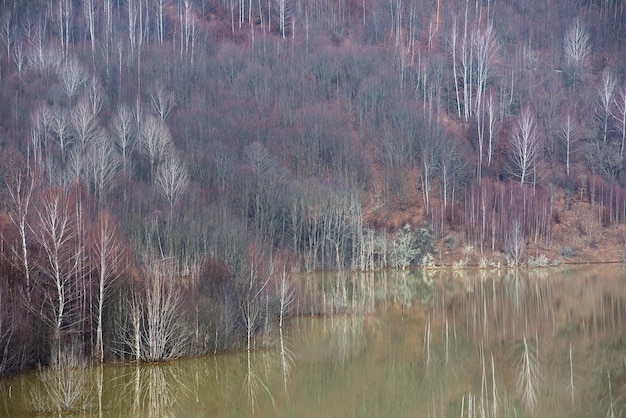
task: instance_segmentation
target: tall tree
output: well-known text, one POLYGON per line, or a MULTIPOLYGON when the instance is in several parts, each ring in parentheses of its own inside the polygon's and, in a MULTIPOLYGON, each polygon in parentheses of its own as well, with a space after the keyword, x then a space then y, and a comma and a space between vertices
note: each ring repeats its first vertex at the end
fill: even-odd
POLYGON ((419 145, 420 163, 420 176, 421 184, 420 188, 422 193, 426 214, 430 213, 430 203, 431 191, 436 172, 439 167, 439 161, 441 157, 442 150, 441 131, 441 127, 438 125, 430 127, 422 137, 419 145))
POLYGON ((53 328, 52 351, 59 354, 61 346, 61 332, 68 327, 68 320, 72 313, 68 310, 77 297, 72 279, 76 276, 78 264, 76 258, 74 243, 76 232, 65 193, 59 190, 48 190, 37 209, 37 223, 32 226, 33 232, 42 250, 44 258, 37 266, 43 277, 37 284, 43 297, 44 306, 38 310, 42 315, 42 319, 53 328))
POLYGON ((585 25, 578 19, 576 19, 566 32, 564 40, 564 50, 568 64, 572 64, 578 66, 583 66, 591 50, 589 38, 589 33, 585 25))
POLYGON ((622 158, 624 155, 624 150, 626 143, 626 83, 620 87, 614 100, 614 111, 610 114, 616 119, 620 137, 621 142, 620 149, 620 157, 622 158))
POLYGON ((95 63, 96 37, 96 16, 98 12, 97 7, 99 2, 92 0, 83 0, 83 13, 89 34, 89 37, 93 62, 95 63))
POLYGON ((603 72, 598 92, 600 101, 599 106, 596 110, 596 114, 601 123, 600 128, 600 132, 603 143, 606 143, 609 130, 609 124, 611 112, 614 102, 614 93, 617 83, 613 74, 610 69, 605 68, 603 72))
POLYGON ((175 230, 174 227, 174 206, 188 187, 189 181, 187 169, 185 165, 179 157, 170 151, 162 163, 159 165, 154 183, 155 190, 167 201, 168 207, 168 213, 167 236, 169 243, 169 253, 173 256, 175 248, 174 241, 175 230))
POLYGON ((589 38, 589 33, 586 27, 580 20, 576 19, 566 32, 563 44, 566 61, 568 66, 566 74, 570 77, 570 81, 573 86, 577 85, 584 69, 586 68, 588 59, 591 49, 589 38))
POLYGON ((153 0, 155 4, 157 11, 157 39, 161 45, 164 41, 166 27, 165 29, 166 21, 165 23, 166 13, 166 9, 169 4, 169 0, 153 0))
POLYGON ((487 97, 486 107, 487 117, 487 132, 488 136, 487 145, 487 165, 491 166, 492 159, 494 155, 494 150, 496 146, 495 142, 497 138, 499 130, 499 126, 498 113, 499 112, 498 105, 494 97, 495 93, 490 92, 487 97))
POLYGON ((69 45, 73 27, 73 22, 72 22, 74 14, 73 9, 73 1, 69 0, 60 0, 57 5, 56 14, 57 33, 58 33, 61 43, 62 55, 65 60, 68 55, 69 45))
POLYGON ((120 165, 120 156, 115 150, 110 137, 106 136, 102 136, 101 138, 90 145, 87 150, 87 159, 86 163, 89 174, 90 182, 93 188, 98 207, 101 208, 105 205, 105 199, 107 188, 113 180, 117 172, 120 165))
POLYGON ((274 15, 273 19, 276 24, 276 28, 277 32, 281 35, 283 39, 287 36, 291 34, 291 21, 293 12, 292 7, 291 0, 273 0, 272 8, 272 12, 274 15))
MULTIPOLYGON (((71 129, 71 120, 65 109, 58 107, 48 108, 50 107, 45 107, 38 113, 39 117, 44 118, 50 117, 49 121, 50 125, 49 125, 51 132, 52 132, 61 152, 62 159, 65 160, 65 158, 72 140, 71 129)), ((45 120, 40 119, 42 123, 45 120)))
POLYGON ((44 21, 38 24, 28 37, 28 42, 29 46, 28 51, 28 61, 30 66, 35 70, 41 74, 57 73, 63 61, 63 56, 54 51, 54 49, 49 47, 47 36, 47 21, 44 21))
POLYGON ((169 129, 163 120, 151 115, 147 115, 141 123, 139 134, 139 150, 148 160, 151 181, 155 181, 156 170, 158 165, 165 157, 172 147, 172 141, 169 129))
POLYGON ((18 76, 22 77, 21 76, 27 66, 28 62, 27 57, 27 52, 24 40, 18 40, 15 45, 11 52, 11 58, 15 65, 18 71, 18 76))
POLYGON ((127 173, 130 154, 134 148, 136 137, 136 124, 134 121, 132 113, 129 107, 123 104, 122 103, 116 110, 110 122, 110 128, 114 136, 114 140, 118 148, 122 158, 122 166, 125 173, 127 173))
POLYGON ((126 262, 124 259, 124 245, 120 237, 120 234, 111 215, 107 212, 100 214, 95 223, 95 228, 93 232, 92 247, 93 262, 96 272, 96 339, 95 356, 102 362, 104 358, 103 325, 103 314, 105 305, 105 301, 114 287, 126 267, 126 262))
POLYGON ((89 73, 77 58, 70 58, 62 64, 58 71, 59 80, 68 98, 71 104, 75 96, 77 96, 89 79, 89 73))
POLYGON ((173 93, 167 90, 163 83, 159 82, 152 90, 150 94, 150 103, 155 113, 164 121, 166 120, 176 103, 176 100, 173 93))
POLYGON ((170 212, 170 222, 174 205, 182 195, 186 189, 189 183, 189 179, 187 169, 182 160, 172 152, 170 152, 158 169, 155 181, 155 189, 164 197, 168 204, 170 212))
MULTIPOLYGON (((482 178, 482 169, 484 154, 484 138, 485 134, 484 111, 483 99, 488 79, 491 74, 491 68, 496 57, 498 46, 492 26, 488 26, 483 30, 479 29, 475 30, 472 36, 473 46, 475 53, 475 67, 474 75, 477 84, 476 89, 476 96, 475 113, 477 121, 478 133, 479 155, 479 160, 477 166, 477 172, 479 183, 482 178)), ((490 155, 487 160, 490 160, 490 155)))
POLYGON ((76 143, 82 152, 86 150, 90 144, 100 139, 104 134, 98 123, 99 122, 95 110, 87 99, 81 98, 77 104, 71 109, 70 114, 74 136, 76 143))
POLYGON ((566 173, 569 178, 570 175, 570 171, 572 156, 573 152, 576 151, 576 144, 578 140, 576 130, 574 123, 570 114, 568 113, 562 126, 561 130, 562 134, 561 137, 563 145, 565 149, 565 157, 566 173))
POLYGON ((23 271, 25 281, 24 285, 25 291, 25 295, 28 307, 32 307, 32 271, 30 252, 27 243, 27 231, 29 231, 29 225, 27 219, 31 204, 32 196, 35 185, 35 174, 30 167, 27 170, 21 171, 12 176, 7 178, 7 187, 11 201, 9 209, 9 218, 18 231, 19 237, 19 247, 11 249, 19 260, 23 271))
POLYGON ((16 42, 19 36, 19 26, 14 15, 12 11, 6 8, 0 17, 0 36, 2 37, 6 47, 7 59, 9 61, 13 43, 16 42))
POLYGON ((519 178, 521 186, 528 181, 531 171, 535 169, 541 156, 541 140, 534 117, 529 109, 525 107, 514 129, 510 142, 511 171, 513 175, 519 178))

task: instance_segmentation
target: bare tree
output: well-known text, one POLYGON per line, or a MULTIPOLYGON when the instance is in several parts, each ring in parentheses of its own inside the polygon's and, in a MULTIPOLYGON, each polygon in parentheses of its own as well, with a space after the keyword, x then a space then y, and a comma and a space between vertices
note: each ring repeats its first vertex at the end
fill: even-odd
POLYGON ((21 76, 28 63, 27 56, 27 52, 23 40, 18 40, 15 45, 11 52, 11 58, 15 65, 18 71, 18 75, 21 76))
POLYGON ((419 146, 420 168, 420 172, 421 190, 424 201, 424 205, 427 215, 430 210, 430 197, 433 180, 439 167, 439 162, 442 150, 441 147, 441 134, 440 127, 432 127, 426 132, 422 138, 419 146))
POLYGON ((191 65, 194 66, 194 60, 196 39, 198 35, 196 24, 195 14, 192 9, 192 3, 188 0, 184 0, 184 10, 181 19, 183 23, 183 33, 181 41, 181 54, 182 52, 182 46, 184 43, 184 50, 189 56, 191 65))
POLYGON ((291 33, 291 29, 292 7, 290 0, 273 0, 273 7, 274 21, 276 22, 277 28, 278 33, 282 36, 283 39, 291 33))
POLYGON ((113 26, 113 0, 104 0, 103 3, 105 19, 105 25, 104 23, 105 33, 105 40, 107 51, 110 46, 112 42, 113 26))
POLYGON ((133 107, 130 110, 136 124, 136 126, 140 128, 143 122, 146 118, 146 113, 143 107, 143 103, 138 97, 135 102, 133 107))
POLYGON ((125 105, 120 105, 117 109, 112 118, 110 124, 111 131, 114 135, 114 139, 122 157, 122 165, 125 173, 127 169, 129 155, 133 148, 135 143, 136 127, 131 110, 125 105))
POLYGON ((466 122, 470 120, 472 109, 472 70, 473 52, 471 40, 468 34, 468 23, 469 1, 466 0, 465 11, 463 34, 460 44, 460 55, 461 75, 463 82, 463 111, 464 119, 466 122))
POLYGON ((577 85, 580 79, 582 72, 586 69, 587 65, 588 57, 591 51, 589 39, 589 32, 583 23, 577 18, 566 32, 563 43, 567 66, 566 76, 568 75, 573 86, 577 85))
POLYGON ((164 40, 165 32, 165 10, 169 3, 169 0, 153 0, 157 8, 157 37, 160 44, 162 44, 164 40))
POLYGON ((45 131, 41 129, 39 125, 35 125, 31 128, 30 135, 30 139, 27 145, 27 150, 28 154, 32 159, 33 166, 39 169, 44 166, 43 153, 42 147, 43 141, 45 137, 44 133, 45 131))
POLYGON ((170 152, 158 169, 155 181, 155 189, 164 197, 168 204, 171 212, 174 205, 185 191, 189 183, 187 168, 181 159, 171 152, 170 152))
MULTIPOLYGON (((170 238, 174 237, 174 210, 174 206, 186 189, 189 183, 187 168, 181 160, 173 152, 169 152, 162 163, 159 165, 154 183, 154 187, 159 194, 165 198, 169 207, 168 214, 168 232, 167 236, 170 238)), ((169 254, 173 255, 175 250, 173 238, 169 242, 169 254)))
POLYGON ((385 130, 382 135, 379 159, 385 168, 385 196, 387 187, 397 194, 400 200, 400 206, 405 207, 407 200, 405 189, 405 174, 411 167, 411 158, 413 153, 412 144, 408 141, 403 140, 403 135, 397 135, 396 132, 385 130))
POLYGON ((288 314, 291 305, 295 300, 295 289, 292 276, 287 270, 288 269, 287 265, 283 265, 283 270, 281 275, 276 284, 276 290, 279 302, 279 329, 281 329, 282 331, 284 319, 288 314))
POLYGON ((58 75, 63 57, 51 48, 48 47, 46 34, 47 28, 45 23, 40 23, 30 34, 28 38, 29 47, 27 55, 29 65, 41 74, 53 73, 58 75))
POLYGON ((614 99, 613 97, 617 82, 610 69, 605 68, 602 74, 601 84, 598 90, 600 101, 600 108, 596 110, 596 114, 601 123, 601 133, 603 142, 606 143, 609 127, 609 122, 614 99))
POLYGON ((0 34, 4 41, 6 48, 7 56, 7 60, 10 59, 10 54, 12 50, 12 46, 19 36, 19 27, 17 24, 12 12, 7 8, 0 17, 0 34))
POLYGON ((91 183, 94 189, 99 208, 103 206, 106 189, 114 178, 120 165, 120 158, 113 145, 111 139, 107 136, 102 136, 99 140, 90 145, 87 152, 87 167, 89 171, 91 183))
POLYGON ((49 175, 49 179, 55 184, 67 189, 73 184, 77 184, 84 179, 87 167, 87 154, 77 147, 74 147, 69 154, 62 175, 49 175))
POLYGON ((570 114, 568 113, 561 129, 562 134, 561 138, 565 148, 565 153, 566 173, 569 178, 570 173, 571 159, 572 154, 576 149, 576 143, 578 139, 576 135, 576 130, 570 114))
POLYGON ((269 283, 275 272, 275 267, 274 260, 270 260, 270 265, 266 266, 259 258, 261 255, 259 249, 252 249, 250 254, 249 269, 247 273, 248 278, 243 278, 244 282, 243 297, 239 304, 246 330, 247 351, 250 353, 252 346, 252 338, 257 327, 262 311, 263 296, 264 296, 269 283))
POLYGON ((448 206, 450 198, 454 199, 455 193, 455 187, 460 183, 467 180, 470 169, 468 160, 459 146, 459 142, 451 138, 444 138, 444 142, 442 145, 446 152, 442 152, 437 162, 440 182, 441 194, 443 198, 443 205, 445 209, 448 206))
POLYGON ((70 102, 72 102, 73 98, 78 94, 88 80, 90 75, 78 59, 72 58, 63 63, 60 67, 57 74, 60 82, 70 102))
POLYGON ((67 111, 59 107, 50 108, 48 107, 42 107, 37 115, 38 119, 41 123, 45 123, 49 117, 49 126, 59 147, 63 159, 65 160, 66 153, 72 140, 70 118, 67 113, 67 111))
POLYGON ((566 32, 564 40, 564 50, 568 64, 580 67, 584 66, 587 57, 591 51, 589 40, 589 32, 583 23, 578 19, 576 19, 566 32))
POLYGON ((510 143, 511 170, 513 175, 519 178, 522 185, 527 181, 531 171, 537 164, 541 155, 541 138, 538 132, 534 116, 527 107, 522 112, 514 131, 510 143))
MULTIPOLYGON (((483 97, 487 81, 491 71, 491 67, 496 56, 499 47, 493 31, 493 27, 489 26, 484 30, 476 29, 472 35, 473 47, 475 54, 475 69, 473 72, 477 84, 476 89, 476 101, 475 114, 477 119, 479 152, 479 161, 477 166, 478 180, 481 181, 484 149, 484 132, 483 97)), ((492 158, 489 155, 488 160, 492 158)))
POLYGON ((457 114, 460 119, 461 117, 461 100, 458 83, 457 52, 458 35, 457 30, 457 22, 456 17, 453 17, 452 31, 449 42, 452 54, 453 76, 453 83, 455 87, 455 93, 457 110, 457 114))
POLYGON ((170 132, 164 121, 154 116, 148 115, 141 123, 139 135, 139 150, 148 160, 150 171, 150 179, 154 181, 157 166, 165 157, 172 147, 172 141, 170 132))
POLYGON ((67 58, 71 33, 71 21, 74 14, 73 9, 73 2, 70 0, 60 0, 57 4, 56 17, 57 31, 60 39, 63 59, 67 58))
POLYGON ((174 96, 171 92, 166 90, 162 83, 158 83, 150 93, 151 105, 156 114, 160 117, 162 121, 165 121, 169 115, 171 111, 175 105, 176 101, 174 96))
POLYGON ((24 273, 25 281, 25 295, 28 306, 31 307, 32 295, 31 271, 32 267, 30 263, 29 251, 27 243, 27 233, 28 227, 27 218, 31 203, 31 199, 35 184, 35 177, 33 171, 29 169, 24 173, 20 172, 15 176, 7 177, 7 187, 12 204, 9 209, 9 218, 18 231, 20 241, 19 248, 13 248, 12 250, 19 260, 24 273))
POLYGON ((87 99, 92 111, 95 115, 99 114, 102 108, 106 94, 101 84, 96 79, 92 79, 88 87, 87 95, 87 99))
POLYGON ((124 247, 123 243, 119 237, 119 233, 110 214, 103 212, 96 221, 95 225, 94 238, 92 241, 94 264, 97 276, 96 289, 96 356, 102 363, 104 356, 103 331, 103 316, 105 300, 108 296, 122 273, 125 270, 124 247))
POLYGON ((45 279, 37 283, 42 292, 44 302, 50 310, 41 309, 42 319, 53 327, 52 348, 56 353, 60 353, 60 342, 61 332, 67 325, 68 310, 76 295, 74 294, 71 281, 77 272, 73 241, 76 236, 66 197, 60 190, 48 190, 37 210, 37 223, 32 227, 34 235, 41 247, 45 260, 37 266, 42 273, 45 279), (48 285, 52 287, 49 292, 48 285))
POLYGON ((618 91, 616 96, 614 99, 614 111, 610 114, 617 120, 618 124, 618 129, 621 135, 620 158, 623 158, 624 154, 624 149, 626 142, 626 82, 618 91))
MULTIPOLYGON (((52 129, 54 115, 52 109, 46 105, 38 105, 31 114, 32 136, 36 137, 37 142, 41 143, 48 135, 48 134, 52 129)), ((34 153, 39 151, 40 146, 32 147, 37 149, 34 153)), ((38 155, 34 155, 35 161, 38 161, 38 155)))
POLYGON ((95 56, 96 36, 95 32, 96 22, 97 6, 99 2, 95 2, 94 0, 83 0, 83 13, 89 34, 91 50, 92 52, 92 59, 95 63, 95 56))
POLYGON ((102 135, 102 131, 99 129, 96 114, 90 103, 86 99, 82 99, 71 109, 71 119, 74 136, 82 151, 86 150, 88 145, 102 135))
POLYGON ((498 108, 494 94, 488 94, 486 106, 487 118, 488 139, 487 152, 488 166, 490 166, 492 161, 495 145, 495 140, 498 134, 499 123, 498 122, 498 108))

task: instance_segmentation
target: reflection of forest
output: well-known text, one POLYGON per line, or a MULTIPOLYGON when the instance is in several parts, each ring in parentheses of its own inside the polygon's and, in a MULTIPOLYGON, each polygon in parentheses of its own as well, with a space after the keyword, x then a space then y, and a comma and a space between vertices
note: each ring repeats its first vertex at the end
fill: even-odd
POLYGON ((434 382, 440 382, 442 389, 434 390, 432 396, 456 415, 463 416, 531 416, 618 416, 626 407, 626 374, 623 369, 626 296, 623 270, 615 266, 579 266, 571 268, 530 270, 461 271, 438 272, 430 300, 412 311, 417 324, 411 330, 422 337, 420 358, 434 382))
MULTIPOLYGON (((539 416, 600 416, 623 407, 626 378, 622 370, 620 350, 614 342, 624 329, 624 292, 620 270, 610 265, 606 270, 595 266, 568 269, 473 271, 435 271, 379 272, 369 283, 373 288, 366 291, 355 284, 352 275, 346 278, 347 295, 352 295, 353 306, 369 306, 356 303, 359 295, 374 295, 375 315, 355 309, 332 313, 316 321, 296 320, 294 324, 294 340, 306 339, 310 348, 299 352, 295 375, 313 375, 318 384, 311 384, 308 393, 316 399, 323 399, 330 411, 349 414, 352 410, 344 405, 340 399, 367 398, 362 405, 365 411, 393 411, 399 416, 406 416, 407 405, 421 405, 422 416, 500 417, 539 416), (384 388, 373 382, 384 382, 384 388)), ((339 290, 324 275, 317 275, 305 283, 308 304, 316 301, 327 307, 339 290)))
POLYGON ((300 278, 301 287, 298 303, 298 314, 303 315, 326 315, 351 313, 356 314, 370 313, 374 312, 375 304, 380 297, 380 279, 382 274, 372 273, 350 273, 344 272, 324 272, 305 275, 300 278))
POLYGON ((432 306, 433 321, 444 327, 446 321, 461 321, 466 325, 470 338, 485 343, 521 338, 526 335, 531 336, 564 333, 568 334, 579 333, 590 339, 600 340, 623 333, 626 328, 625 316, 626 298, 623 275, 618 269, 595 267, 591 269, 579 267, 572 269, 538 270, 534 271, 520 270, 508 270, 497 274, 493 280, 486 280, 480 275, 463 274, 462 280, 445 280, 446 291, 436 292, 432 306))
MULTIPOLYGON (((626 326, 626 294, 622 269, 615 266, 578 266, 557 269, 445 270, 432 271, 416 270, 379 272, 373 275, 367 286, 360 286, 356 275, 343 278, 351 302, 344 311, 331 304, 344 291, 325 275, 314 275, 305 282, 306 302, 328 315, 310 329, 298 331, 317 342, 315 350, 304 354, 305 358, 320 358, 335 365, 340 371, 333 370, 328 380, 340 379, 343 373, 359 375, 365 381, 387 380, 398 391, 398 386, 408 386, 414 400, 428 405, 428 412, 438 416, 445 411, 456 416, 595 416, 621 410, 626 406, 626 374, 623 369, 623 336, 626 326), (359 371, 364 365, 395 369, 398 363, 409 365, 406 373, 383 371, 359 371), (356 307, 377 308, 360 310, 356 307)), ((337 390, 345 390, 340 384, 328 383, 337 390)), ((358 390, 368 392, 368 388, 359 386, 358 390)), ((329 396, 326 390, 319 396, 329 396)))

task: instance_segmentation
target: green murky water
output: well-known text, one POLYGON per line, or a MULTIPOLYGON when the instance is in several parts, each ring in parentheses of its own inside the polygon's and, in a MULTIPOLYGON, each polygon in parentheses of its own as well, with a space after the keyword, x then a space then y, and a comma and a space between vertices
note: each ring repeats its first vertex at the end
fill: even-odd
POLYGON ((261 343, 263 349, 157 365, 109 365, 102 367, 38 371, 0 382, 0 416, 212 417, 216 416, 353 417, 593 417, 626 415, 626 272, 622 266, 590 266, 516 273, 511 271, 439 272, 426 275, 420 272, 391 272, 343 277, 313 275, 303 279, 299 301, 305 312, 327 312, 327 316, 297 317, 261 343))

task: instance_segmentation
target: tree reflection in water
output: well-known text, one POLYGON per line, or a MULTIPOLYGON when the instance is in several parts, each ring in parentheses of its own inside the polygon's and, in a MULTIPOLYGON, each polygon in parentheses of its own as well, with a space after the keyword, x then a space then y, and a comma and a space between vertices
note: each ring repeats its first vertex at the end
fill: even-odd
POLYGON ((288 387, 288 383, 290 379, 290 375, 294 366, 295 362, 295 358, 294 354, 291 350, 283 334, 283 329, 281 326, 279 329, 279 349, 280 363, 283 385, 283 389, 285 393, 287 393, 288 387))
POLYGON ((186 373, 179 363, 174 362, 170 364, 159 364, 137 365, 134 368, 134 374, 133 387, 127 389, 131 390, 134 395, 131 409, 134 414, 152 417, 164 417, 175 416, 175 407, 178 399, 183 398, 185 394, 189 395, 190 391, 185 381, 186 373))
POLYGON ((58 354, 53 366, 38 372, 38 385, 33 386, 30 392, 31 404, 34 410, 39 414, 47 415, 58 414, 59 416, 89 410, 93 407, 90 397, 93 390, 91 373, 87 363, 82 358, 79 352, 73 349, 69 349, 58 354))
POLYGON ((537 403, 542 384, 543 376, 539 360, 539 351, 538 346, 532 347, 528 342, 525 336, 521 348, 521 355, 517 362, 516 371, 516 385, 519 395, 527 409, 532 412, 537 403))
POLYGON ((271 368, 266 362, 272 361, 271 356, 263 355, 265 353, 252 353, 248 352, 248 363, 244 381, 244 388, 250 404, 252 415, 255 415, 257 406, 257 400, 260 393, 265 393, 274 407, 276 403, 275 400, 268 386, 265 382, 264 376, 260 372, 267 368, 271 368))

